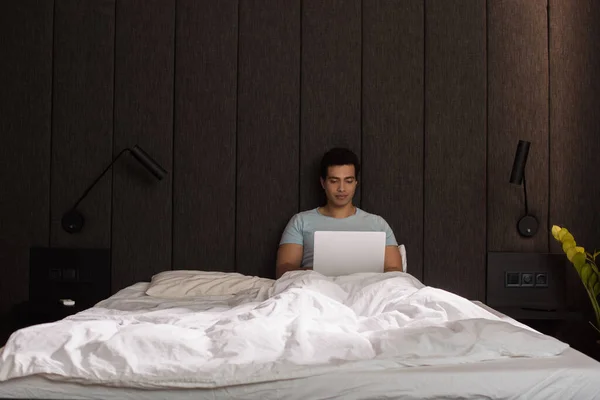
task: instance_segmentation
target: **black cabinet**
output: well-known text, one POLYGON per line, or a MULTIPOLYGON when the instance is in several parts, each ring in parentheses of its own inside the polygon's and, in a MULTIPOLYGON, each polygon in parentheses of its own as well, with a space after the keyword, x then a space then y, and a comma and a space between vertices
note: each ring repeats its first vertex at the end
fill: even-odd
POLYGON ((109 297, 111 293, 111 274, 110 249, 104 248, 97 249, 89 248, 56 248, 32 247, 30 253, 30 269, 29 300, 37 304, 43 304, 47 303, 53 306, 59 303, 60 299, 72 299, 79 305, 90 307, 99 301, 109 297))
POLYGON ((25 327, 59 320, 93 306, 98 302, 107 298, 111 295, 111 270, 110 249, 104 248, 97 249, 85 248, 59 248, 31 247, 30 252, 30 264, 29 297, 28 301, 17 305, 6 315, 0 317, 0 346, 4 344, 12 332, 25 327), (64 305, 62 299, 69 299, 74 301, 74 305, 64 305))
POLYGON ((65 305, 59 301, 51 302, 26 301, 13 307, 11 311, 7 315, 2 318, 2 329, 0 329, 0 346, 4 345, 12 333, 20 329, 35 325, 57 321, 79 312, 89 307, 77 304, 70 306, 65 305))
POLYGON ((566 319, 544 320, 539 319, 537 320, 521 320, 521 322, 540 332, 556 338, 568 344, 573 348, 600 362, 600 333, 591 325, 587 319, 566 319))

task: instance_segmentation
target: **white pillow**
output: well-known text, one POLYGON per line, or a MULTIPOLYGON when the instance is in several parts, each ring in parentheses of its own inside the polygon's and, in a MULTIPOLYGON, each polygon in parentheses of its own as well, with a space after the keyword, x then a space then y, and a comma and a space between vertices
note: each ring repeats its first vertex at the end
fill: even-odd
POLYGON ((256 289, 256 290, 273 285, 274 280, 270 279, 244 275, 239 273, 211 271, 181 270, 176 270, 172 271, 165 271, 153 276, 150 284, 145 293, 150 296, 164 298, 179 298, 205 296, 221 296, 234 295, 256 289))
POLYGON ((399 248, 402 259, 402 268, 403 272, 407 273, 407 265, 406 250, 404 245, 402 244, 398 246, 400 247, 399 248))

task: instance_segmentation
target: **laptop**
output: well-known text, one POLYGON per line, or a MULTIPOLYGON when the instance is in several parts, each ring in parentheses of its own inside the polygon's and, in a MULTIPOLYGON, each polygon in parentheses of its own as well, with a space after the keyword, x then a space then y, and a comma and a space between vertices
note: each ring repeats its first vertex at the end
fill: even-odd
POLYGON ((356 273, 372 272, 383 273, 384 267, 386 232, 359 231, 315 231, 314 236, 314 247, 313 270, 327 276, 338 276, 356 273))

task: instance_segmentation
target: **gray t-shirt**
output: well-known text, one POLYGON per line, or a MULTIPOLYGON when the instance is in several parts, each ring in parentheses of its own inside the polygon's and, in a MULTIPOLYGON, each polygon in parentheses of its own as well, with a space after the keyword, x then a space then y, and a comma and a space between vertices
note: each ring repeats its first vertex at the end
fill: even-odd
POLYGON ((314 231, 381 231, 386 232, 386 245, 391 246, 398 246, 396 239, 392 230, 386 221, 380 216, 363 211, 357 207, 355 214, 345 218, 336 218, 323 215, 319 212, 317 208, 298 213, 291 218, 286 227, 279 244, 298 244, 303 246, 303 255, 301 267, 312 267, 314 254, 314 231))

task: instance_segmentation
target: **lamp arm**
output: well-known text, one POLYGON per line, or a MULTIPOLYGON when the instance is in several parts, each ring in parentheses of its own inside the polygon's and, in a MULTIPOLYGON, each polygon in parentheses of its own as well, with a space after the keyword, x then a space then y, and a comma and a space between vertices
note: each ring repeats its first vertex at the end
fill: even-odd
POLYGON ((525 210, 525 214, 526 216, 529 215, 528 206, 527 190, 526 183, 525 174, 523 171, 523 182, 524 196, 525 210))
POLYGON ((126 148, 121 151, 96 179, 89 186, 83 193, 79 199, 76 202, 70 209, 71 210, 75 210, 80 203, 88 194, 91 190, 113 165, 125 152, 132 151, 128 148, 126 148))
POLYGON ((528 201, 526 183, 525 174, 523 173, 522 181, 524 194, 525 212, 524 216, 520 218, 517 224, 517 229, 520 235, 524 237, 531 237, 535 235, 538 230, 539 226, 539 222, 535 216, 529 214, 528 201))

